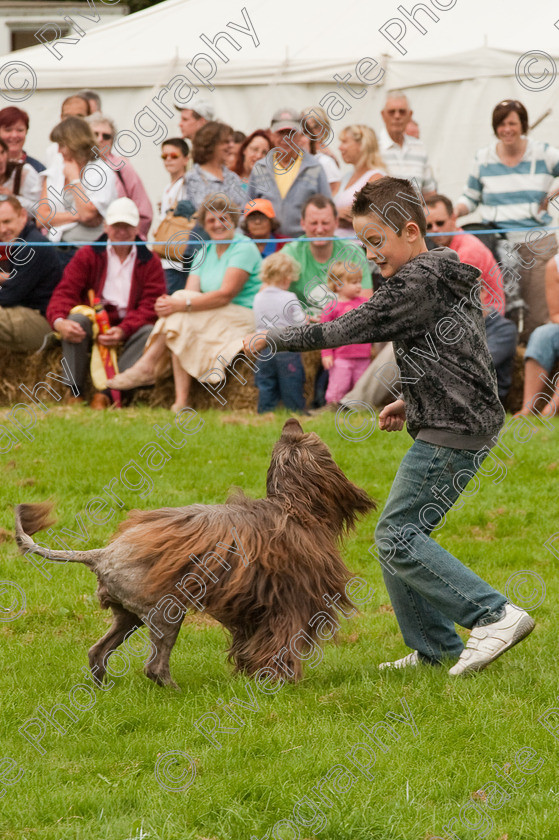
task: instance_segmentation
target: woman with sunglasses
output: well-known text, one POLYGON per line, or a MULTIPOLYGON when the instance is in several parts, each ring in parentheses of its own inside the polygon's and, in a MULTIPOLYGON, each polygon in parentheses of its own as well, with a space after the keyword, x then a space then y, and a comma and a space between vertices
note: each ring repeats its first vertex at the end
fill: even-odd
POLYGON ((471 213, 479 206, 484 225, 506 230, 506 237, 518 257, 517 271, 520 276, 520 292, 527 309, 524 319, 524 328, 520 333, 520 342, 524 344, 535 328, 545 323, 549 317, 545 292, 545 268, 547 261, 557 254, 557 243, 554 233, 544 231, 553 222, 546 207, 553 196, 550 192, 554 179, 559 176, 559 149, 528 137, 528 114, 523 104, 516 100, 503 100, 493 110, 492 125, 496 140, 476 153, 466 186, 455 208, 456 217, 471 213), (531 248, 526 243, 528 231, 538 229, 537 247, 532 234, 528 241, 533 243, 531 248))
MULTIPOLYGON (((166 213, 174 207, 179 201, 184 199, 185 172, 187 168, 189 151, 187 143, 181 138, 171 138, 164 141, 161 148, 161 157, 164 166, 170 176, 170 182, 164 189, 160 204, 160 222, 164 219, 166 213)), ((184 289, 187 277, 183 270, 181 261, 162 258, 162 263, 165 273, 167 292, 171 294, 180 289, 184 289)))
POLYGON ((143 239, 147 239, 153 216, 152 206, 142 181, 140 177, 128 159, 117 155, 112 152, 112 147, 117 131, 115 124, 110 118, 97 111, 86 118, 96 139, 96 144, 101 153, 103 159, 107 160, 114 169, 116 177, 116 186, 118 197, 126 197, 131 199, 135 204, 140 214, 139 233, 143 239))

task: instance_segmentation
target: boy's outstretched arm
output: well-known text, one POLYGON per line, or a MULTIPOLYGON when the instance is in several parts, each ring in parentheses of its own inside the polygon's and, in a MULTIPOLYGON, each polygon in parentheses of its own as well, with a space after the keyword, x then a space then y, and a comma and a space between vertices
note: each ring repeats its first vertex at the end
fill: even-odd
POLYGON ((279 351, 301 352, 310 350, 335 348, 346 345, 398 340, 412 341, 416 336, 423 336, 434 322, 433 296, 436 292, 436 283, 426 270, 416 271, 414 275, 409 268, 404 276, 391 278, 389 282, 379 288, 371 298, 333 321, 281 329, 273 327, 270 331, 261 331, 257 334, 264 337, 264 341, 260 342, 253 338, 250 348, 246 348, 252 337, 245 338, 245 352, 258 352, 268 344, 279 351))
POLYGON ((387 405, 378 415, 379 429, 389 431, 401 431, 404 426, 406 418, 405 404, 404 400, 400 399, 387 405))
POLYGON ((261 330, 244 338, 244 353, 250 356, 261 351, 269 344, 280 350, 297 352, 318 349, 327 349, 339 347, 346 344, 374 342, 384 340, 382 332, 376 337, 374 310, 371 308, 372 298, 334 321, 298 326, 293 326, 281 329, 261 330))

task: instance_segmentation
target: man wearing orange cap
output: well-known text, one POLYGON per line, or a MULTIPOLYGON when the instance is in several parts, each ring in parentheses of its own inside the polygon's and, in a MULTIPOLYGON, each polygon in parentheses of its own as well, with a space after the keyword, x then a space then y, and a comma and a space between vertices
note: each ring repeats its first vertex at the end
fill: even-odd
POLYGON ((247 204, 240 225, 243 232, 253 240, 258 240, 256 244, 263 258, 267 257, 281 248, 283 244, 282 237, 276 233, 280 226, 271 202, 267 199, 259 198, 247 204), (262 240, 275 240, 267 242, 262 240))

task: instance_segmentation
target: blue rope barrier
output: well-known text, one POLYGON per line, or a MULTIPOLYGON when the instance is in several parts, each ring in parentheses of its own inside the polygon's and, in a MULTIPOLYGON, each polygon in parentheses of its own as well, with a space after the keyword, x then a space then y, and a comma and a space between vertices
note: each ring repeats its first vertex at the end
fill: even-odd
MULTIPOLYGON (((53 242, 49 241, 25 243, 35 247, 44 247, 42 246, 68 248, 88 246, 97 247, 105 247, 109 244, 118 245, 132 245, 136 244, 151 245, 162 245, 162 241, 141 241, 140 243, 131 241, 111 243, 107 240, 100 242, 96 241, 72 242, 53 242)), ((516 228, 493 228, 477 230, 459 230, 455 232, 450 232, 454 236, 470 234, 495 234, 512 232, 516 233, 529 232, 535 230, 543 230, 550 231, 559 230, 559 226, 552 226, 548 227, 538 226, 538 227, 522 229, 516 228)), ((291 237, 267 239, 250 239, 255 243, 285 243, 293 241, 311 242, 316 241, 350 241, 360 243, 358 237, 337 237, 291 237)), ((216 242, 220 244, 231 244, 240 240, 210 240, 202 240, 209 244, 216 242)), ((426 234, 425 238, 449 235, 449 232, 440 231, 426 234)), ((23 242, 0 242, 0 247, 5 247, 16 244, 23 248, 23 242)), ((181 240, 176 240, 177 245, 181 244, 181 240)))

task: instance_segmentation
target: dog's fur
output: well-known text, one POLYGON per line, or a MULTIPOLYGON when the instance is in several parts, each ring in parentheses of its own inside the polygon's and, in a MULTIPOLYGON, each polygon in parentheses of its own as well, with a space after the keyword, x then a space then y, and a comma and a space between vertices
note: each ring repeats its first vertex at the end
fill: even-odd
POLYGON ((233 639, 228 653, 237 671, 252 675, 267 666, 274 667, 272 658, 286 648, 283 663, 296 680, 302 676, 301 662, 289 649, 290 640, 303 628, 316 644, 320 641, 314 628, 306 625, 319 610, 336 621, 336 608, 325 603, 322 595, 339 596, 338 604, 345 609, 353 607, 344 589, 351 576, 339 553, 338 541, 355 526, 356 518, 377 507, 365 491, 353 485, 335 463, 327 447, 315 433, 304 433, 297 419, 286 421, 280 439, 275 445, 267 475, 267 497, 253 500, 238 491, 223 505, 195 504, 187 507, 131 512, 106 548, 86 551, 54 551, 36 545, 29 535, 50 526, 51 503, 17 505, 16 510, 16 539, 22 554, 30 550, 51 560, 82 562, 98 576, 98 595, 102 608, 111 607, 115 618, 111 629, 89 651, 90 668, 99 680, 105 675, 107 657, 146 619, 153 650, 144 673, 159 684, 176 686, 170 675, 169 658, 185 612, 197 604, 229 631, 233 639))

